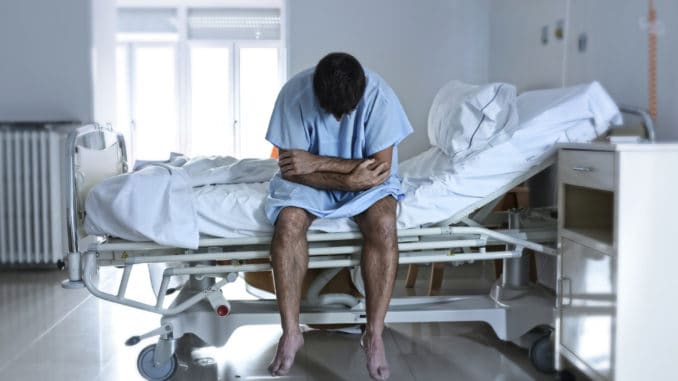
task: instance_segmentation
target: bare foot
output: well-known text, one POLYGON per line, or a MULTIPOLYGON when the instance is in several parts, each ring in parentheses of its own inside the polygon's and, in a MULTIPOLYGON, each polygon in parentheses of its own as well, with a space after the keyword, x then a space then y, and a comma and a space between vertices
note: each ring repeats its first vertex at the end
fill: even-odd
POLYGON ((269 366, 268 369, 272 376, 282 376, 287 374, 290 370, 293 364, 297 351, 303 346, 304 342, 303 336, 300 330, 295 331, 297 332, 287 333, 284 332, 278 343, 276 355, 272 362, 269 366))
POLYGON ((390 371, 386 356, 383 340, 381 335, 375 335, 369 334, 367 330, 361 338, 360 342, 361 346, 365 352, 367 359, 367 368, 371 378, 375 380, 387 380, 390 375, 390 371))

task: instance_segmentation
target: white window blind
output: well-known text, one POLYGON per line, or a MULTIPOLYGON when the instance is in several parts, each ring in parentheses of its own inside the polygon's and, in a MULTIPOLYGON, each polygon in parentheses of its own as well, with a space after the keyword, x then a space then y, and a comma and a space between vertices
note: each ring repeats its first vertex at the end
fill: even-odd
POLYGON ((198 39, 211 40, 279 40, 281 35, 280 20, 280 9, 215 9, 201 8, 188 10, 188 38, 194 40, 198 39))
POLYGON ((170 8, 121 8, 118 11, 118 32, 123 33, 152 33, 156 34, 177 33, 177 13, 176 9, 170 8))

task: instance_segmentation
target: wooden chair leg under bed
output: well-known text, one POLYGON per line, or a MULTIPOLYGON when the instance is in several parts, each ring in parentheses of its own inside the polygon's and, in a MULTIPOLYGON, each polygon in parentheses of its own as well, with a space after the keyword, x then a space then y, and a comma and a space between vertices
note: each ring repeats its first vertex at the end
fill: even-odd
POLYGON ((408 266, 408 270, 406 280, 406 288, 413 288, 415 284, 419 268, 419 266, 415 264, 411 264, 408 266))
MULTIPOLYGON (((445 263, 434 263, 431 267, 431 271, 429 279, 428 292, 429 296, 437 294, 440 290, 442 285, 444 274, 445 263)), ((419 265, 415 264, 410 264, 408 267, 408 271, 406 279, 406 288, 413 288, 415 284, 418 275, 419 265)))
MULTIPOLYGON (((529 189, 523 185, 513 189, 505 195, 503 200, 499 204, 497 209, 502 210, 507 210, 513 208, 524 208, 529 206, 529 189)), ((444 275, 445 263, 434 263, 431 267, 431 274, 429 279, 428 296, 438 294, 441 288, 444 275)), ((406 281, 406 288, 413 288, 415 284, 418 273, 419 266, 416 264, 410 264, 408 267, 408 271, 406 281)))

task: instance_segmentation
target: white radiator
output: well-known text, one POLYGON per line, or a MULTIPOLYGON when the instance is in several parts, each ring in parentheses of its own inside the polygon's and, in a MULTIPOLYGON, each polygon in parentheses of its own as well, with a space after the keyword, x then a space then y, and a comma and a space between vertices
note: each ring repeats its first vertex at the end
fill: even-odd
POLYGON ((62 259, 65 251, 65 218, 62 179, 63 134, 45 126, 33 125, 0 125, 0 266, 9 265, 43 265, 52 264, 62 259))

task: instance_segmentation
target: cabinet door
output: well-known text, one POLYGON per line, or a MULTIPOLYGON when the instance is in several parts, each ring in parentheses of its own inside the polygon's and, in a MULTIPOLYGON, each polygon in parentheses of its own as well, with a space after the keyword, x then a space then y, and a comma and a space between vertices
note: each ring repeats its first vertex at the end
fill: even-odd
POLYGON ((612 370, 614 339, 616 292, 616 258, 602 253, 567 239, 562 239, 561 304, 561 345, 571 352, 602 378, 611 380, 614 376, 612 370))

